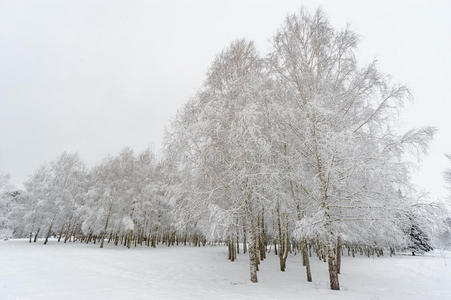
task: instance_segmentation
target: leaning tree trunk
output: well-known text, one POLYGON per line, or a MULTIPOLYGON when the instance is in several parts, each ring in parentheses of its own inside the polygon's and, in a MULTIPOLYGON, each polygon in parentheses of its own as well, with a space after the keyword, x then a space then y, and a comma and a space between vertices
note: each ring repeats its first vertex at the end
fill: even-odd
POLYGON ((37 239, 38 236, 40 231, 40 227, 39 227, 34 237, 34 238, 33 242, 36 243, 37 239))
POLYGON ((32 239, 32 237, 35 225, 35 220, 36 216, 33 220, 32 226, 30 232, 29 239, 29 243, 31 243, 32 239))
POLYGON ((53 220, 50 225, 45 239, 44 244, 45 245, 48 243, 48 239, 52 231, 53 224, 53 220))
POLYGON ((58 239, 58 243, 59 241, 60 243, 61 239, 65 225, 64 223, 61 227, 58 239))

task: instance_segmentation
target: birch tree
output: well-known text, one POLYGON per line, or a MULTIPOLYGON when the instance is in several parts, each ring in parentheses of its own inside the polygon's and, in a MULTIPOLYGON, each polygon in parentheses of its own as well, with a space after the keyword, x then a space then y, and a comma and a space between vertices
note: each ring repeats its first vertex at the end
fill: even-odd
POLYGON ((187 159, 180 165, 186 169, 183 173, 192 178, 189 182, 194 190, 184 199, 180 199, 184 209, 202 211, 206 212, 210 221, 210 230, 221 235, 233 236, 237 229, 244 225, 249 237, 249 251, 251 282, 257 282, 257 216, 262 206, 261 190, 263 181, 266 180, 265 167, 268 146, 265 140, 260 137, 264 136, 265 125, 262 107, 265 101, 267 87, 263 70, 263 62, 257 55, 253 43, 238 39, 216 57, 207 75, 207 79, 202 89, 195 98, 188 103, 176 122, 168 147, 170 152, 180 153, 179 161, 187 159), (172 151, 180 144, 178 151, 172 151))
POLYGON ((268 58, 272 71, 281 90, 286 90, 283 102, 285 107, 277 110, 280 122, 293 135, 289 148, 293 173, 292 178, 296 185, 297 197, 303 199, 305 215, 299 225, 301 236, 316 236, 326 245, 331 289, 339 290, 337 258, 335 252, 336 243, 342 234, 353 233, 363 225, 380 226, 381 222, 370 222, 375 220, 392 222, 395 218, 388 213, 400 200, 396 193, 400 186, 408 185, 406 165, 400 158, 404 144, 413 144, 420 148, 428 143, 434 132, 433 128, 420 129, 398 137, 392 129, 394 117, 409 93, 405 86, 391 83, 388 76, 378 71, 375 61, 364 67, 358 65, 355 54, 358 43, 358 36, 348 28, 338 31, 331 26, 321 9, 310 15, 305 9, 298 14, 289 15, 273 40, 273 49, 268 58))

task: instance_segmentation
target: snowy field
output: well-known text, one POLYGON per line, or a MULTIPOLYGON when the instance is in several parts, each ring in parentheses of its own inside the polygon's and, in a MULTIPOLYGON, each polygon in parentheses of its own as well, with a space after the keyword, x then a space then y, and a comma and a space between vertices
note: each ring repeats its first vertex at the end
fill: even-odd
POLYGON ((199 299, 396 299, 451 299, 451 252, 443 252, 437 251, 427 256, 402 256, 375 258, 358 257, 353 259, 344 256, 340 280, 342 291, 332 291, 328 289, 328 280, 327 265, 312 258, 313 283, 307 283, 299 254, 288 258, 287 271, 283 273, 279 271, 277 257, 272 254, 261 265, 258 284, 253 284, 248 280, 248 257, 240 254, 237 262, 230 262, 226 259, 227 247, 161 247, 154 249, 140 247, 129 250, 123 247, 108 246, 104 249, 99 249, 97 245, 82 245, 78 243, 60 244, 52 240, 49 245, 31 244, 24 240, 0 241, 0 299, 7 299, 199 299))

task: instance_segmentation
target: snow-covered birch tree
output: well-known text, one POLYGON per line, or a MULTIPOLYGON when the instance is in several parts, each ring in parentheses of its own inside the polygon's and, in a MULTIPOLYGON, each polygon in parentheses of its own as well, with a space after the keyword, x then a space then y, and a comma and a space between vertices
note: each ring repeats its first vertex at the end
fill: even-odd
POLYGON ((173 153, 179 153, 178 159, 181 163, 179 167, 186 168, 182 173, 192 178, 188 181, 190 186, 180 189, 185 198, 179 200, 185 214, 187 210, 204 211, 208 216, 210 233, 224 239, 227 236, 235 236, 235 232, 244 226, 249 238, 249 247, 251 281, 257 282, 257 218, 264 200, 261 194, 263 183, 267 179, 266 166, 269 149, 265 135, 264 105, 268 88, 262 60, 258 57, 253 43, 243 40, 239 40, 234 42, 216 57, 207 75, 207 79, 202 89, 195 98, 188 103, 175 122, 173 131, 169 136, 168 149, 169 157, 175 158, 173 153))
POLYGON ((320 9, 312 14, 303 9, 298 14, 289 15, 273 39, 273 49, 268 58, 272 73, 285 94, 283 101, 284 106, 276 110, 281 124, 290 132, 292 144, 287 146, 291 159, 292 179, 298 192, 297 197, 303 199, 304 216, 298 228, 302 236, 318 237, 327 248, 327 252, 331 289, 339 289, 337 260, 335 248, 337 240, 343 237, 370 237, 357 231, 364 226, 375 229, 389 228, 396 218, 389 213, 403 200, 396 196, 398 189, 409 189, 407 164, 400 158, 406 144, 411 144, 422 150, 434 133, 434 128, 421 129, 399 136, 394 133, 392 121, 410 93, 405 86, 391 83, 389 76, 378 71, 375 61, 363 67, 359 66, 355 52, 358 42, 358 36, 348 28, 337 30, 332 27, 320 9))

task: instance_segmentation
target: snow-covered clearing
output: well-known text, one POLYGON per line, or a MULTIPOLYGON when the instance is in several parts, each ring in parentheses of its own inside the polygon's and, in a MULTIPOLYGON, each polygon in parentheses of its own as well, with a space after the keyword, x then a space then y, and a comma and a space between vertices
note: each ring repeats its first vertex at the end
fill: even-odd
POLYGON ((278 270, 278 258, 272 254, 261 265, 258 284, 252 284, 249 280, 248 257, 240 254, 237 262, 230 262, 226 259, 227 247, 160 247, 153 249, 142 247, 129 249, 108 245, 103 249, 99 249, 97 245, 89 245, 76 243, 60 244, 53 240, 45 247, 42 243, 30 244, 24 240, 0 241, 0 299, 7 299, 199 299, 386 299, 451 299, 451 252, 439 252, 426 256, 402 256, 375 258, 358 257, 354 259, 344 256, 340 281, 342 291, 329 291, 327 265, 312 258, 313 283, 307 283, 299 254, 288 258, 287 271, 283 273, 278 270))

